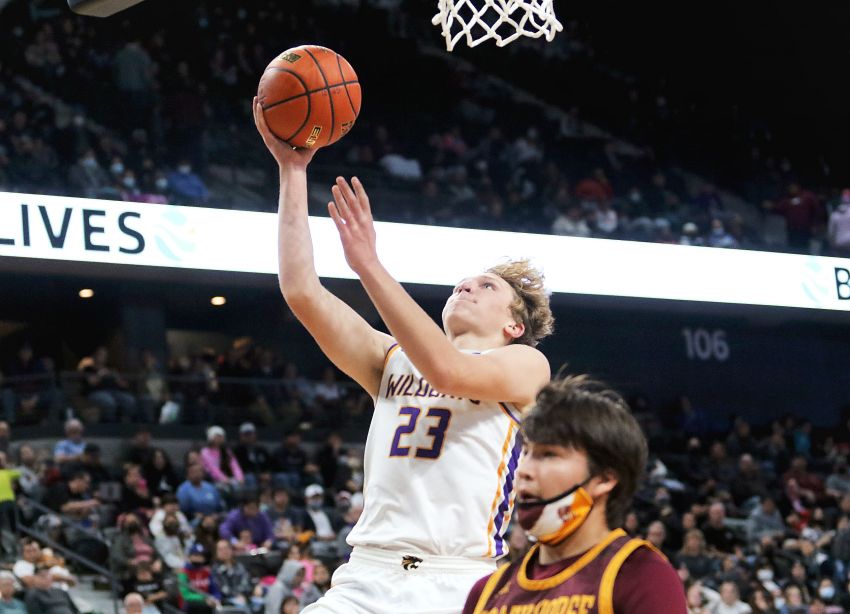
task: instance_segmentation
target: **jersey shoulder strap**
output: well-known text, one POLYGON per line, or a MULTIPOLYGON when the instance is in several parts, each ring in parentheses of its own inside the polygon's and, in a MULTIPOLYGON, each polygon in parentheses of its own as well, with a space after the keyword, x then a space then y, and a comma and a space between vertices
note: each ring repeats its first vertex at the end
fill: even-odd
POLYGON ((599 588, 598 611, 599 614, 614 614, 613 603, 613 598, 614 584, 620 569, 629 556, 638 549, 643 547, 648 548, 657 553, 666 561, 666 558, 656 547, 646 540, 636 538, 627 541, 612 558, 603 573, 599 588))
POLYGON ((473 614, 481 614, 486 607, 486 605, 490 598, 496 591, 499 586, 501 580, 507 570, 512 567, 509 563, 498 568, 487 580, 474 610, 473 614))

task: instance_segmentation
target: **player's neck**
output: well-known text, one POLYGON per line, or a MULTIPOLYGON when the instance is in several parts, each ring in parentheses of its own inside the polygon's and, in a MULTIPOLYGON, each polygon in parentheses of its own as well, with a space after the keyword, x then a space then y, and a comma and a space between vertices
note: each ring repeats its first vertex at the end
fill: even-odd
POLYGON ((502 347, 506 345, 504 336, 500 334, 490 337, 486 337, 469 332, 454 336, 449 336, 451 342, 456 349, 461 350, 472 350, 483 351, 502 347))
POLYGON ((604 514, 589 517, 573 535, 557 546, 548 546, 541 543, 539 554, 539 564, 550 564, 561 560, 579 555, 585 552, 602 541, 612 531, 607 527, 604 514))

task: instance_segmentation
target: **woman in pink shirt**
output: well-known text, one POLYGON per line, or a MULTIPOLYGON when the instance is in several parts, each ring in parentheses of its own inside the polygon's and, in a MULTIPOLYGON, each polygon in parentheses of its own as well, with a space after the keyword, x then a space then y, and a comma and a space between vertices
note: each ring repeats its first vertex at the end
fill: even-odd
POLYGON ((244 482, 244 475, 235 456, 225 444, 225 432, 221 426, 211 426, 207 431, 207 439, 208 445, 201 450, 201 462, 207 474, 217 487, 226 490, 237 490, 244 482))

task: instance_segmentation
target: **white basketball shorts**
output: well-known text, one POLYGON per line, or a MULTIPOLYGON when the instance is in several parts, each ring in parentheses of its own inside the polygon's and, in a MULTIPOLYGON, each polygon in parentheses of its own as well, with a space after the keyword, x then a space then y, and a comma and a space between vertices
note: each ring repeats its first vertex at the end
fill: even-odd
POLYGON ((301 611, 305 614, 460 614, 474 582, 496 570, 495 562, 454 557, 442 557, 361 547, 355 547, 348 562, 337 569, 333 575, 331 588, 320 600, 301 611))

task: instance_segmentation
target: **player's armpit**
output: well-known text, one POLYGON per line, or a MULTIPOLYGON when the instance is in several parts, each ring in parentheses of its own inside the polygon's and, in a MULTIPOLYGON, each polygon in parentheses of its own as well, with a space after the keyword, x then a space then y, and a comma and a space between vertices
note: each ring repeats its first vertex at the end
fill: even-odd
POLYGON ((353 379, 373 397, 377 396, 380 386, 385 355, 394 341, 390 336, 376 330, 349 306, 319 284, 308 296, 290 297, 286 300, 295 316, 305 327, 334 365, 353 379))
POLYGON ((442 393, 458 397, 479 400, 510 402, 520 407, 524 407, 534 401, 538 391, 550 380, 551 372, 548 361, 540 351, 525 345, 510 345, 482 354, 466 354, 458 351, 447 361, 440 380, 430 383, 442 393))

